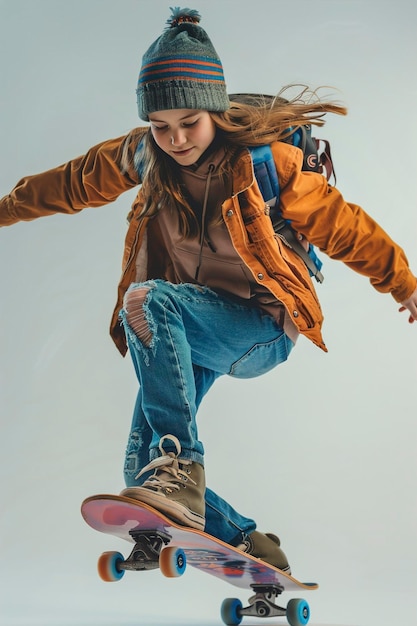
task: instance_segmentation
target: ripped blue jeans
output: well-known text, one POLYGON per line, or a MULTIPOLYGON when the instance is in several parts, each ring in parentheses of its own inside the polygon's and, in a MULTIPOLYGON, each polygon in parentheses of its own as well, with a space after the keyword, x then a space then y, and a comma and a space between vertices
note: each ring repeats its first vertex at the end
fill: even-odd
MULTIPOLYGON (((189 284, 172 284, 159 279, 132 284, 126 294, 120 317, 124 327, 129 349, 140 385, 127 447, 124 473, 127 486, 140 485, 147 477, 136 478, 139 471, 160 454, 158 446, 161 437, 168 434, 176 435, 181 445, 181 457, 192 460, 204 465, 204 447, 198 436, 196 416, 200 403, 216 379, 225 374, 239 378, 251 378, 264 374, 287 359, 293 344, 273 318, 241 301, 222 296, 205 287, 189 284)), ((206 531, 226 542, 235 544, 257 527, 254 520, 241 515, 219 496, 207 487, 206 492, 206 531)), ((168 442, 163 449, 170 451, 168 442)))

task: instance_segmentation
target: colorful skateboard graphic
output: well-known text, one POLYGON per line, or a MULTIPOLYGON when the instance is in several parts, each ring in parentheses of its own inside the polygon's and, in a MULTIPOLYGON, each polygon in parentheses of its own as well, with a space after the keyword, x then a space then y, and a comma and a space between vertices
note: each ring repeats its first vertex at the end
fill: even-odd
POLYGON ((228 626, 238 626, 244 616, 266 617, 285 616, 290 626, 304 626, 309 622, 310 612, 308 603, 303 599, 291 599, 285 609, 277 605, 274 600, 285 591, 314 590, 318 588, 317 583, 302 583, 290 575, 201 531, 178 525, 151 507, 123 496, 107 495, 97 495, 88 498, 82 503, 81 512, 86 522, 95 530, 121 538, 135 544, 131 553, 126 559, 118 552, 106 552, 99 557, 98 566, 100 578, 108 582, 119 580, 127 570, 141 571, 159 568, 166 577, 181 576, 189 565, 243 589, 253 590, 254 594, 245 608, 237 598, 226 598, 221 608, 222 621, 228 626))

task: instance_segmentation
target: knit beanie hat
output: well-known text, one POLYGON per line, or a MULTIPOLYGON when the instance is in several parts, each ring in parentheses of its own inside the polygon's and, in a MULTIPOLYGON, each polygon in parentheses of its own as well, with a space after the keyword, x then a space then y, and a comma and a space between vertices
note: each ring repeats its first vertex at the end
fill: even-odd
POLYGON ((147 120, 150 113, 160 110, 183 109, 195 109, 218 112, 222 112, 228 109, 230 105, 225 83, 222 64, 206 32, 199 25, 201 17, 197 10, 175 8, 171 8, 172 14, 163 33, 149 48, 144 55, 138 81, 137 94, 138 113, 141 119, 147 120))

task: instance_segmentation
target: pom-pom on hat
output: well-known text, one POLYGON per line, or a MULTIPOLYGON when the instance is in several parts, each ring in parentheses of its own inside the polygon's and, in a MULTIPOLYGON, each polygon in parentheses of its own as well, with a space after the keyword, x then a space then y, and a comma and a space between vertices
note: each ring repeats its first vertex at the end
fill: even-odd
POLYGON ((228 109, 230 105, 221 62, 207 34, 199 24, 201 17, 197 10, 175 8, 171 8, 172 14, 163 33, 149 48, 143 56, 137 89, 137 100, 139 117, 144 120, 148 120, 148 114, 159 110, 182 109, 197 109, 218 112, 222 112, 228 109))

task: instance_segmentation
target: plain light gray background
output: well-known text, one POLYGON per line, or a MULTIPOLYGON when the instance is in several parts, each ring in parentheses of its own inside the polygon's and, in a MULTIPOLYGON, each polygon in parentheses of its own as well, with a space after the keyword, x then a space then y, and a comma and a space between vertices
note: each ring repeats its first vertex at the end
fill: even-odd
MULTIPOLYGON (((57 216, 2 229, 0 235, 1 533, 1 625, 105 625, 220 624, 219 607, 224 596, 248 596, 211 578, 189 571, 179 581, 164 580, 158 572, 128 575, 117 585, 105 585, 96 576, 95 561, 103 549, 128 549, 127 545, 88 529, 78 512, 82 498, 97 492, 118 492, 122 487, 122 461, 137 386, 130 361, 119 356, 107 334, 119 274, 127 214, 134 195, 127 194, 112 205, 70 217, 57 216)), ((417 623, 415 592, 417 577, 416 436, 417 334, 390 296, 377 294, 363 277, 326 258, 324 285, 318 287, 324 310, 328 356, 301 339, 288 364, 260 379, 247 381, 219 380, 200 411, 200 434, 206 445, 208 482, 245 513, 256 517, 260 530, 279 533, 297 577, 320 582, 320 590, 309 595, 313 625, 388 626, 417 623)), ((331 139, 340 188, 348 200, 362 205, 406 249, 412 266, 417 269, 416 166, 416 10, 414 0, 286 0, 259 0, 251 5, 240 1, 202 0, 195 5, 223 61, 229 90, 277 92, 285 83, 324 85, 350 108, 348 118, 330 118, 320 135, 331 139)), ((97 142, 123 134, 136 125, 135 86, 142 53, 162 31, 169 14, 169 2, 130 0, 4 0, 0 2, 1 35, 0 39, 1 91, 0 195, 6 194, 23 175, 40 172, 81 154, 97 142)))

